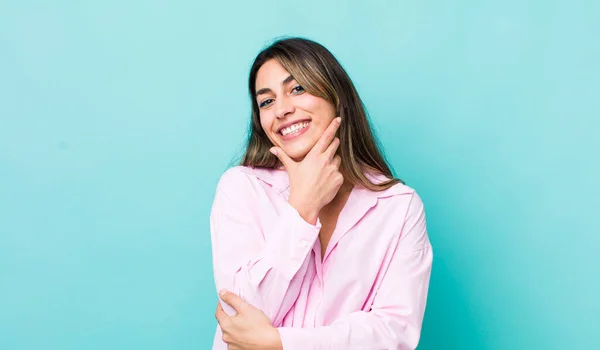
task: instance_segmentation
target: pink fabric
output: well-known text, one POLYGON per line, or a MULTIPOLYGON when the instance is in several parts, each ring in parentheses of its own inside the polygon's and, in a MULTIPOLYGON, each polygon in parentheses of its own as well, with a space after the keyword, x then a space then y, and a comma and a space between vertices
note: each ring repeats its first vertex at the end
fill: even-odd
MULTIPOLYGON (((318 236, 321 225, 320 220, 314 225, 307 223, 287 201, 289 194, 289 179, 286 171, 262 169, 238 166, 228 170, 219 180, 210 218, 214 274, 217 290, 226 289, 232 291, 251 304, 265 312, 279 332, 285 350, 334 349, 414 349, 418 345, 427 296, 433 255, 427 233, 423 204, 416 192, 408 186, 398 184, 380 193, 354 187, 340 215, 323 260, 318 236)), ((226 344, 221 341, 221 328, 217 327, 213 349, 227 349, 226 344)), ((236 312, 222 302, 227 313, 231 315, 236 312)), ((370 176, 376 181, 383 180, 382 176, 370 176)))

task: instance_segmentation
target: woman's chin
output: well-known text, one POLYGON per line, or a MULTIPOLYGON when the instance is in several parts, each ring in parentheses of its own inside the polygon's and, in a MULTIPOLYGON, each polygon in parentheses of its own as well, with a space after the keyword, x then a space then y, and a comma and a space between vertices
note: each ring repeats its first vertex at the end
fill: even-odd
POLYGON ((310 148, 306 147, 294 147, 290 149, 284 149, 284 152, 291 158, 295 161, 301 161, 307 155, 310 150, 310 148))

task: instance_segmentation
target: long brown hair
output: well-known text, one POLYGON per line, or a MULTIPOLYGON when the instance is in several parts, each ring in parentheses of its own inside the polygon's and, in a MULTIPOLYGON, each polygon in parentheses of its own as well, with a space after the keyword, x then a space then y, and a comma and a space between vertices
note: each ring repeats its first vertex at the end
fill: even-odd
POLYGON ((380 147, 372 131, 364 105, 359 96, 354 85, 346 72, 330 51, 320 44, 305 38, 292 37, 277 40, 258 54, 251 68, 249 78, 249 91, 252 104, 252 111, 248 142, 240 165, 274 169, 281 165, 278 158, 268 151, 273 145, 262 128, 260 121, 259 107, 255 97, 255 87, 257 72, 263 64, 271 59, 277 60, 309 94, 323 98, 336 106, 337 115, 343 119, 338 132, 340 143, 338 152, 341 158, 340 170, 346 180, 353 185, 376 191, 381 191, 403 181, 394 177, 390 168, 381 152, 380 147), (389 180, 379 183, 374 183, 365 175, 365 171, 386 176, 389 180))

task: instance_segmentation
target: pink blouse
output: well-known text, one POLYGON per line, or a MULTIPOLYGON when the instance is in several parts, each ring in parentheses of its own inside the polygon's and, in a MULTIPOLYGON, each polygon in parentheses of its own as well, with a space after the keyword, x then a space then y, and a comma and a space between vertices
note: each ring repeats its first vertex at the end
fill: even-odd
MULTIPOLYGON (((287 201, 290 191, 287 171, 236 166, 225 172, 218 183, 210 218, 214 275, 217 290, 228 289, 265 313, 279 330, 284 350, 337 349, 415 349, 418 343, 426 304, 433 254, 427 233, 423 203, 415 191, 406 185, 398 184, 380 193, 354 187, 341 213, 323 258, 319 239, 320 221, 314 225, 307 223, 287 201)), ((212 349, 227 349, 218 326, 212 349)), ((226 312, 231 315, 236 312, 221 301, 226 312)), ((375 181, 384 180, 384 176, 368 176, 375 181)))

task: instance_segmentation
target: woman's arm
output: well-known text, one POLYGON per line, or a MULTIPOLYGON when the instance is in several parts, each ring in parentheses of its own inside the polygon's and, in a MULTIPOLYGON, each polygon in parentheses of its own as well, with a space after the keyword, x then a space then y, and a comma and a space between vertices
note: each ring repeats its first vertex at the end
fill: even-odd
POLYGON ((342 350, 357 349, 415 349, 419 341, 422 322, 427 298, 433 255, 426 231, 425 216, 420 198, 415 193, 408 210, 405 226, 394 252, 389 266, 378 290, 370 312, 354 312, 336 321, 330 325, 312 329, 279 327, 279 331, 284 350, 319 349, 338 349, 342 350))
MULTIPOLYGON (((237 295, 266 314, 274 326, 278 326, 295 301, 300 291, 300 285, 308 267, 308 256, 318 236, 321 225, 317 220, 316 226, 307 223, 292 206, 287 203, 282 207, 278 217, 272 217, 272 222, 260 222, 260 203, 254 191, 257 184, 250 181, 246 174, 234 168, 225 173, 218 185, 211 213, 210 222, 215 282, 218 290, 226 289, 237 295)), ((226 304, 222 303, 223 308, 230 315, 236 312, 226 304)))

